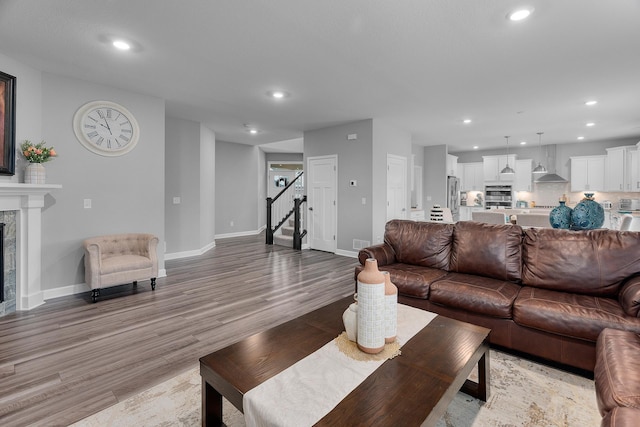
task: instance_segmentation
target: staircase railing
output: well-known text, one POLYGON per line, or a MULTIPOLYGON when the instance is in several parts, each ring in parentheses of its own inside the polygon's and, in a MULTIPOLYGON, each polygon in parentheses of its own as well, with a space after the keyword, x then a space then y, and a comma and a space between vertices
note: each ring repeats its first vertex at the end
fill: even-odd
POLYGON ((307 198, 303 194, 304 190, 301 184, 302 180, 303 172, 300 172, 284 189, 273 198, 269 197, 266 199, 267 203, 267 207, 266 218, 267 222, 266 233, 266 244, 273 244, 273 238, 274 234, 289 218, 294 212, 294 248, 301 249, 301 243, 302 239, 306 234, 306 230, 300 232, 301 224, 301 205, 306 202, 307 198), (276 225, 272 226, 274 219, 278 221, 276 225))

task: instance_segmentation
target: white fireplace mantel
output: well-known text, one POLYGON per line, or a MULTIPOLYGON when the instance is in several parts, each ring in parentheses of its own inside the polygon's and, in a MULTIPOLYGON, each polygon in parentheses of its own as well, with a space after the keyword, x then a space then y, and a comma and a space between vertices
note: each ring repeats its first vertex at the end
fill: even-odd
POLYGON ((62 185, 40 184, 0 183, 0 211, 17 211, 16 228, 16 310, 29 310, 44 303, 41 268, 42 236, 41 218, 45 195, 57 189, 61 189, 62 185))

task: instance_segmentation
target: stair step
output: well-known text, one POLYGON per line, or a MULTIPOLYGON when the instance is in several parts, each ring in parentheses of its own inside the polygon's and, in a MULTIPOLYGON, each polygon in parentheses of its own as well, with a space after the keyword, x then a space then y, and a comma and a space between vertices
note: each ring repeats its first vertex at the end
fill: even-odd
POLYGON ((274 244, 280 245, 281 246, 285 246, 291 248, 293 247, 293 236, 283 235, 274 235, 274 244))
POLYGON ((287 236, 293 236, 295 230, 294 227, 284 226, 283 226, 280 228, 282 232, 282 235, 287 236))

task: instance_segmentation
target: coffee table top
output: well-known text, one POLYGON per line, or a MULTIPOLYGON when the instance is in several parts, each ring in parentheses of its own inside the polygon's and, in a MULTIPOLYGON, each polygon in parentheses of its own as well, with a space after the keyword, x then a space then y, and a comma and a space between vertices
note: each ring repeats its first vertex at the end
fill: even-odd
MULTIPOLYGON (((444 317, 439 315, 402 347, 402 355, 385 362, 317 424, 322 425, 352 424, 405 425, 435 424, 444 413, 449 403, 460 389, 480 357, 488 351, 488 329, 444 317)), ((239 342, 201 358, 201 374, 203 379, 239 409, 243 411, 242 400, 245 393, 317 350, 343 332, 342 314, 352 301, 350 296, 288 322, 252 336, 239 342)))

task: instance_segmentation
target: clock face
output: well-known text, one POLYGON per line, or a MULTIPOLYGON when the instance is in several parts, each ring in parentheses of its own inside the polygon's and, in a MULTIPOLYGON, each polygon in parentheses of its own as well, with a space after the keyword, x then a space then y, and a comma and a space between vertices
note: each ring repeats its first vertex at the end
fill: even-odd
POLYGON ((134 116, 125 108, 119 104, 107 101, 92 101, 80 107, 74 116, 74 131, 80 143, 92 152, 105 156, 120 156, 132 150, 138 142, 139 134, 139 126, 134 116))

